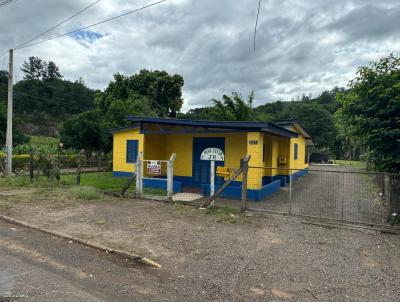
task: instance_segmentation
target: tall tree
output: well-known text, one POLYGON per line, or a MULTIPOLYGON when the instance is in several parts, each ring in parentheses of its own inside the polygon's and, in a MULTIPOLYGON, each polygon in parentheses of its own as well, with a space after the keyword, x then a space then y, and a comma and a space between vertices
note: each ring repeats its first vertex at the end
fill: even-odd
POLYGON ((45 69, 45 65, 46 65, 44 61, 38 57, 34 57, 32 56, 30 57, 29 57, 28 61, 24 61, 23 66, 22 64, 21 70, 24 74, 24 79, 27 80, 41 80, 45 74, 46 73, 45 69))
POLYGON ((114 81, 110 82, 108 86, 104 92, 97 95, 96 100, 95 99, 97 105, 103 112, 107 111, 112 102, 116 100, 120 100, 124 101, 130 98, 144 98, 149 102, 149 106, 155 110, 158 116, 163 116, 176 117, 177 113, 181 108, 183 104, 182 93, 182 88, 184 84, 182 76, 176 74, 172 76, 165 71, 157 71, 142 70, 137 74, 133 75, 130 77, 119 74, 114 75, 114 81))
POLYGON ((107 144, 107 129, 103 125, 102 116, 98 110, 90 110, 75 116, 64 123, 60 132, 60 138, 61 140, 67 148, 84 149, 87 151, 94 151, 103 150, 107 144))
POLYGON ((214 118, 221 120, 246 121, 255 119, 253 108, 254 94, 252 91, 246 100, 237 92, 233 92, 230 96, 228 95, 223 95, 222 100, 212 99, 212 101, 214 104, 214 118))
POLYGON ((45 64, 46 70, 44 77, 44 79, 49 80, 61 79, 63 77, 60 72, 59 69, 59 68, 52 60, 45 64))
POLYGON ((337 96, 342 106, 341 118, 348 124, 353 126, 349 129, 351 136, 357 139, 368 152, 369 159, 375 166, 377 170, 397 172, 400 171, 400 59, 391 55, 375 62, 371 62, 369 66, 365 66, 358 68, 357 75, 349 84, 350 90, 337 96))

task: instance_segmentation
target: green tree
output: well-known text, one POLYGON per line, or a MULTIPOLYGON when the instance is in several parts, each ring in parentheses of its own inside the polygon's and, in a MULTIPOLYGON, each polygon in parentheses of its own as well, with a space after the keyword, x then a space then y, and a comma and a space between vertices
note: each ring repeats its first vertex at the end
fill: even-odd
POLYGON ((400 59, 391 55, 375 62, 371 62, 369 65, 358 68, 357 75, 349 84, 350 90, 346 93, 342 93, 337 97, 342 106, 341 118, 347 125, 351 125, 350 132, 351 137, 355 138, 367 151, 369 155, 369 159, 378 170, 396 172, 400 171, 400 59))
MULTIPOLYGON (((4 148, 6 141, 7 116, 6 104, 4 102, 0 102, 0 148, 4 148)), ((13 121, 13 145, 15 146, 21 144, 22 144, 28 141, 28 137, 22 132, 21 127, 21 120, 18 118, 14 118, 13 121)))
POLYGON ((336 139, 336 132, 334 120, 332 114, 321 105, 317 103, 309 103, 293 102, 291 106, 287 106, 279 116, 279 120, 284 120, 286 119, 299 121, 309 133, 312 137, 317 149, 323 149, 333 152, 336 139))
POLYGON ((142 70, 138 73, 129 77, 124 75, 118 74, 114 75, 114 81, 110 82, 108 86, 104 92, 97 95, 95 101, 99 109, 106 112, 113 101, 120 100, 124 101, 130 98, 142 98, 147 100, 149 106, 156 112, 158 116, 164 116, 175 117, 183 105, 182 90, 184 83, 182 76, 175 74, 176 75, 171 75, 164 71, 157 71, 142 70))
POLYGON ((127 121, 127 116, 130 115, 140 116, 155 117, 157 116, 157 113, 151 108, 147 99, 135 97, 131 97, 124 101, 122 100, 117 100, 112 103, 109 107, 107 112, 102 116, 104 123, 107 128, 114 128, 127 126, 131 124, 131 122, 127 121))
POLYGON ((8 72, 4 70, 0 70, 0 103, 2 102, 6 103, 7 102, 8 94, 8 72))
POLYGON ((87 152, 94 151, 104 150, 109 143, 108 142, 107 130, 104 126, 102 116, 98 110, 90 110, 75 116, 68 120, 62 125, 60 133, 60 141, 64 144, 66 148, 85 149, 87 152))
POLYGON ((223 95, 222 100, 212 99, 214 105, 213 109, 211 113, 216 120, 246 121, 253 120, 255 119, 254 111, 253 108, 254 94, 252 91, 246 100, 237 92, 233 92, 230 96, 226 95, 223 95))
POLYGON ((29 57, 28 61, 24 61, 23 66, 22 64, 21 70, 24 74, 24 79, 27 80, 41 80, 45 75, 46 71, 45 68, 46 64, 43 60, 38 57, 34 57, 33 56, 29 57))
POLYGON ((46 67, 44 78, 46 80, 51 80, 60 79, 63 77, 60 72, 59 68, 53 61, 49 61, 49 62, 45 64, 45 69, 46 67))

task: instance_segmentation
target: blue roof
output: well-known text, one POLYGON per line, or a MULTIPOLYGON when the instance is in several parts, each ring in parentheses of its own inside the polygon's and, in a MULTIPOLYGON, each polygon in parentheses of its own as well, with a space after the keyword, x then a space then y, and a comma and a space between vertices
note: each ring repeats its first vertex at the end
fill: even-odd
POLYGON ((298 134, 274 123, 262 122, 234 121, 215 121, 193 120, 178 119, 166 118, 148 117, 132 116, 128 116, 128 120, 136 124, 129 127, 118 128, 114 129, 110 129, 110 132, 115 132, 123 130, 132 129, 138 128, 139 125, 152 123, 159 124, 182 126, 201 127, 207 127, 211 128, 224 129, 248 131, 257 131, 269 133, 280 136, 287 137, 298 137, 298 134))

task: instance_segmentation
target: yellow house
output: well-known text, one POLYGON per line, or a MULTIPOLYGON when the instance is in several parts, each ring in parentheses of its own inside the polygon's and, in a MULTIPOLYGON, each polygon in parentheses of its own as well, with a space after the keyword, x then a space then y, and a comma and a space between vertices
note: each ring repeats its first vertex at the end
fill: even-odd
MULTIPOLYGON (((247 154, 251 156, 248 182, 249 188, 248 195, 250 199, 259 201, 288 183, 289 180, 306 174, 308 167, 308 146, 312 144, 311 138, 300 124, 296 122, 268 123, 262 122, 204 121, 129 116, 128 120, 132 122, 132 126, 110 130, 113 135, 113 175, 117 177, 128 177, 135 173, 135 165, 138 153, 143 152, 144 160, 167 160, 174 152, 176 156, 174 167, 174 192, 198 190, 204 194, 208 194, 210 187, 210 166, 208 162, 200 160, 200 156, 203 150, 211 147, 220 149, 224 152, 225 158, 224 162, 216 162, 217 167, 222 166, 226 167, 232 171, 240 166, 240 160, 247 154)), ((240 197, 241 178, 239 178, 223 193, 227 197, 240 197)), ((167 187, 163 178, 144 181, 144 186, 167 187)), ((224 177, 216 177, 216 185, 222 185, 224 177)))

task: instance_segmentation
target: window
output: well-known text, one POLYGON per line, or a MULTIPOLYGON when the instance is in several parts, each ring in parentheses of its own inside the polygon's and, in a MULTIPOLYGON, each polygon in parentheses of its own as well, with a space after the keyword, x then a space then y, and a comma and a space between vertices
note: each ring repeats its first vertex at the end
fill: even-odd
POLYGON ((294 160, 297 160, 298 158, 298 145, 296 142, 294 145, 294 160))
POLYGON ((137 158, 138 154, 138 140, 127 140, 127 150, 126 159, 127 163, 136 163, 137 158))

